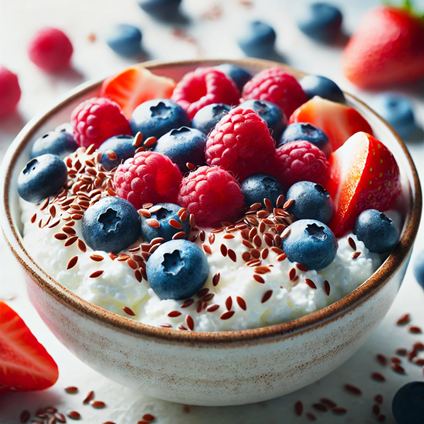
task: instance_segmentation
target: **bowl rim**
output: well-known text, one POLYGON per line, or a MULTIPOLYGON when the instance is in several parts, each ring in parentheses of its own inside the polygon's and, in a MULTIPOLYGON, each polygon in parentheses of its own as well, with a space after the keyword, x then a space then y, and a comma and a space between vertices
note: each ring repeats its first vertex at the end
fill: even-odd
MULTIPOLYGON (((97 306, 81 298, 46 274, 30 256, 21 242, 11 216, 9 200, 9 188, 13 166, 15 161, 30 140, 32 135, 44 122, 61 109, 77 99, 99 87, 104 79, 85 82, 73 89, 51 108, 29 121, 16 137, 5 156, 0 177, 4 177, 0 191, 3 190, 2 203, 6 214, 0 214, 1 226, 7 243, 19 262, 43 290, 68 307, 78 311, 93 320, 125 332, 154 339, 155 340, 182 343, 196 343, 196 346, 208 346, 212 343, 222 345, 248 342, 257 344, 299 335, 336 320, 345 315, 379 291, 402 266, 408 258, 420 223, 422 203, 422 195, 417 170, 406 146, 390 125, 363 102, 351 94, 344 93, 357 102, 389 129, 404 153, 412 174, 410 182, 410 207, 404 226, 403 234, 394 250, 372 276, 351 293, 327 307, 292 321, 260 328, 234 331, 210 332, 182 331, 149 325, 121 316, 97 306), (9 240, 8 235, 12 236, 9 240)), ((241 66, 272 67, 280 67, 300 78, 306 74, 280 63, 259 59, 249 58, 245 59, 203 59, 166 62, 162 61, 150 61, 140 64, 151 70, 180 66, 213 66, 223 63, 230 63, 241 66)))

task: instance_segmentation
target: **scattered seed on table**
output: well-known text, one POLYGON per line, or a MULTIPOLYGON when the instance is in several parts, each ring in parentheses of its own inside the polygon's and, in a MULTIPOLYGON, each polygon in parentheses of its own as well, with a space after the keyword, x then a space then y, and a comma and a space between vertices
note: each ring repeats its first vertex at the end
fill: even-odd
POLYGON ((30 416, 31 416, 29 411, 28 410, 24 410, 24 412, 23 410, 20 416, 20 421, 21 423, 25 423, 29 420, 30 416))
POLYGON ((98 409, 102 409, 106 407, 106 406, 105 402, 101 401, 92 401, 91 404, 92 407, 98 409))
POLYGON ((348 384, 347 384, 344 386, 346 390, 352 394, 357 395, 362 395, 362 391, 358 388, 355 386, 348 384))
POLYGON ((371 378, 376 381, 383 382, 385 381, 385 377, 381 374, 376 372, 371 374, 371 378))
POLYGON ((150 422, 155 420, 155 417, 151 414, 147 414, 143 415, 142 419, 146 421, 150 422))
POLYGON ((297 401, 294 406, 295 412, 297 416, 301 416, 303 411, 303 405, 301 401, 297 401))
POLYGON ((75 386, 69 386, 65 388, 66 393, 70 394, 74 394, 78 393, 78 388, 75 386))
POLYGON ((336 407, 332 409, 332 412, 336 414, 340 414, 340 415, 348 413, 346 412, 348 411, 344 408, 340 407, 336 407))
POLYGON ((90 391, 86 397, 83 401, 83 404, 87 404, 94 399, 94 391, 90 391))
POLYGON ((377 360, 380 364, 384 366, 387 365, 387 360, 385 356, 381 354, 377 354, 376 356, 377 360))
POLYGON ((327 412, 328 410, 326 406, 320 403, 315 403, 311 406, 315 409, 321 412, 327 412))
POLYGON ((79 413, 76 411, 68 411, 67 414, 68 417, 75 420, 79 420, 81 417, 80 413, 79 413))
POLYGON ((409 314, 405 314, 399 318, 396 323, 398 325, 404 325, 410 322, 410 316, 409 314))
POLYGON ((414 334, 418 334, 422 333, 422 331, 420 327, 416 326, 410 326, 409 328, 409 332, 414 334))
POLYGON ((383 396, 379 394, 375 396, 374 399, 378 404, 382 404, 383 402, 383 396))

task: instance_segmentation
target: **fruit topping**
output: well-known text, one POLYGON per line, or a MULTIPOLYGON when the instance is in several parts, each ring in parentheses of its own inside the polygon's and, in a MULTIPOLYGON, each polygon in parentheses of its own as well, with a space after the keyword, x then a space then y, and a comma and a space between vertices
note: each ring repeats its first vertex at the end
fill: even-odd
POLYGON ((333 217, 335 208, 334 207, 334 202, 326 189, 322 185, 308 181, 301 181, 291 186, 287 193, 286 199, 293 202, 287 210, 291 213, 298 219, 313 219, 328 224, 333 217))
POLYGON ((3 66, 0 66, 0 116, 5 116, 10 114, 14 112, 19 101, 21 96, 21 91, 17 75, 12 72, 3 66))
POLYGON ((181 0, 137 0, 138 4, 143 11, 154 16, 158 18, 162 18, 166 19, 167 18, 174 17, 175 19, 175 14, 178 14, 178 10, 181 0))
POLYGON ((415 259, 414 266, 414 275, 417 281, 424 290, 424 250, 421 250, 418 254, 415 259))
POLYGON ((209 135, 206 146, 206 161, 211 165, 215 165, 219 166, 223 169, 230 171, 242 181, 248 176, 260 172, 269 172, 274 169, 275 155, 275 145, 265 122, 257 113, 250 109, 234 108, 219 121, 215 128, 209 135))
POLYGON ((352 229, 356 220, 361 212, 367 209, 376 209, 382 212, 392 208, 401 192, 399 169, 395 159, 391 152, 380 141, 368 134, 361 132, 351 137, 341 148, 334 152, 330 158, 331 176, 327 188, 335 204, 336 211, 330 226, 338 238, 352 229))
POLYGON ((255 21, 248 22, 239 36, 237 42, 242 51, 248 56, 264 58, 271 55, 274 51, 274 47, 276 39, 276 32, 270 25, 262 21, 254 20, 255 21))
POLYGON ((77 143, 81 146, 88 147, 93 143, 97 149, 105 140, 115 135, 131 134, 129 123, 117 103, 106 98, 91 98, 78 105, 73 111, 71 116, 73 128, 73 134, 77 143))
POLYGON ((175 235, 178 234, 177 238, 183 238, 187 239, 190 231, 190 225, 187 212, 184 214, 185 209, 178 205, 170 203, 162 203, 153 206, 149 211, 149 212, 142 215, 141 227, 142 231, 142 237, 144 241, 150 242, 154 239, 161 238, 166 242, 172 240, 175 235))
POLYGON ((2 365, 0 368, 0 394, 12 392, 44 390, 54 385, 58 378, 58 367, 53 359, 42 345, 38 341, 24 322, 17 313, 6 304, 0 300, 0 348, 2 365))
POLYGON ((189 213, 194 215, 196 223, 201 227, 210 228, 220 227, 222 222, 232 222, 242 215, 244 208, 244 199, 241 188, 237 181, 232 175, 221 168, 216 166, 209 167, 204 166, 191 173, 182 180, 177 203, 188 209, 189 213))
POLYGON ((118 104, 125 115, 129 120, 137 106, 144 102, 155 99, 166 99, 170 98, 176 84, 172 79, 156 75, 140 65, 134 65, 106 79, 102 84, 100 96, 109 98, 118 104))
POLYGON ((360 131, 366 132, 372 135, 372 129, 368 123, 359 112, 352 108, 345 105, 321 98, 317 96, 298 108, 291 116, 289 120, 289 124, 302 122, 305 123, 310 123, 324 131, 329 138, 334 151, 344 144, 349 137, 360 131))
POLYGON ((279 140, 284 129, 286 128, 287 120, 285 116, 282 112, 280 108, 275 104, 265 100, 247 100, 239 105, 240 108, 254 110, 266 122, 271 135, 276 142, 279 140))
POLYGON ((187 112, 178 104, 168 99, 153 99, 145 102, 139 105, 133 112, 130 122, 132 132, 134 135, 139 132, 141 132, 144 138, 154 137, 159 138, 173 129, 185 126, 190 126, 191 122, 187 112))
POLYGON ((397 242, 398 238, 398 232, 392 220, 383 213, 375 209, 369 209, 362 212, 357 219, 354 226, 354 232, 357 236, 358 240, 362 241, 371 252, 384 253, 391 251, 397 242))
POLYGON ((326 188, 330 175, 330 165, 323 151, 308 141, 299 140, 287 143, 281 146, 277 149, 277 177, 284 187, 288 189, 294 184, 301 181, 309 181, 320 184, 326 188))
POLYGON ((98 149, 101 154, 100 162, 105 169, 110 170, 117 167, 122 162, 129 158, 134 157, 137 147, 134 143, 134 137, 130 135, 118 135, 110 138, 105 141, 98 149))
POLYGON ((19 175, 17 185, 19 196, 28 202, 37 203, 54 194, 63 187, 67 179, 67 168, 62 159, 58 156, 50 154, 45 154, 30 160, 26 165, 19 175))
POLYGON ((28 47, 28 52, 30 60, 37 66, 45 71, 50 72, 58 71, 68 66, 73 52, 73 47, 71 42, 64 32, 56 28, 46 27, 35 33, 28 47))
POLYGON ((146 203, 178 203, 177 198, 182 175, 177 166, 166 156, 162 154, 154 152, 147 151, 138 153, 132 158, 127 159, 123 164, 119 165, 114 175, 114 185, 118 196, 127 200, 139 209, 146 203))
POLYGON ((47 133, 37 139, 32 146, 31 151, 31 158, 43 155, 48 153, 56 155, 62 158, 72 153, 79 147, 71 133, 65 130, 58 131, 56 130, 47 133))
POLYGON ((277 147, 288 143, 293 141, 302 140, 310 142, 324 152, 327 158, 331 155, 332 151, 332 146, 329 139, 325 133, 320 129, 309 123, 293 123, 288 126, 283 133, 277 145, 277 147))
POLYGON ((335 236, 328 226, 321 222, 316 220, 306 219, 301 219, 291 224, 282 235, 283 242, 283 249, 287 257, 290 261, 304 265, 310 270, 314 270, 318 271, 323 269, 332 263, 336 255, 338 246, 337 240, 335 236))
POLYGON ((283 69, 275 68, 266 69, 258 73, 245 85, 241 96, 246 100, 254 99, 268 101, 280 106, 287 119, 301 105, 308 100, 302 88, 294 77, 283 69))
POLYGON ((231 106, 224 104, 213 103, 204 107, 197 112, 192 121, 192 127, 208 135, 210 132, 224 115, 225 115, 231 110, 231 106))
POLYGON ((253 204, 260 203, 265 209, 266 205, 264 200, 268 199, 273 208, 276 207, 277 200, 281 195, 285 196, 285 189, 274 176, 262 173, 254 174, 246 178, 241 185, 242 192, 244 196, 246 208, 250 208, 253 204))
POLYGON ((224 103, 232 106, 239 104, 240 93, 235 83, 231 80, 221 71, 215 68, 204 67, 206 68, 197 68, 195 71, 187 73, 176 86, 172 95, 172 100, 182 106, 188 113, 190 118, 193 118, 197 112, 205 106, 214 103, 224 103))
POLYGON ((406 384, 397 391, 392 402, 392 412, 397 424, 420 424, 424 422, 424 382, 415 381, 406 384))
POLYGON ((106 41, 109 47, 116 53, 123 56, 129 57, 137 55, 141 52, 141 46, 142 34, 139 28, 133 25, 127 24, 119 24, 113 26, 109 31, 106 37, 106 41))
POLYGON ((238 88, 241 93, 244 86, 252 77, 250 73, 244 69, 236 65, 229 63, 224 63, 215 67, 222 72, 234 82, 238 88))
POLYGON ((169 157, 179 168, 183 173, 189 170, 187 164, 188 162, 190 167, 200 165, 205 163, 205 156, 206 136, 204 133, 192 128, 182 127, 181 128, 172 130, 160 138, 154 148, 154 151, 161 153, 169 157))
POLYGON ((209 265, 206 257, 202 250, 195 244, 186 240, 171 240, 158 247, 149 258, 146 269, 149 284, 160 299, 172 299, 181 300, 189 298, 197 293, 204 285, 208 277, 209 271, 209 265))
POLYGON ((85 211, 82 220, 82 234, 86 243, 94 250, 98 250, 108 252, 119 252, 130 247, 133 243, 137 241, 141 234, 140 218, 138 212, 131 203, 121 198, 114 196, 108 196, 101 199, 85 211))
POLYGON ((326 43, 337 41, 336 40, 340 33, 343 18, 342 14, 338 8, 331 4, 323 2, 317 2, 309 4, 303 11, 297 22, 298 28, 306 35, 318 41, 326 43))
POLYGON ((323 76, 315 75, 308 75, 301 78, 299 82, 306 95, 309 100, 316 96, 329 100, 334 102, 345 103, 345 98, 343 93, 336 83, 329 79, 323 76))

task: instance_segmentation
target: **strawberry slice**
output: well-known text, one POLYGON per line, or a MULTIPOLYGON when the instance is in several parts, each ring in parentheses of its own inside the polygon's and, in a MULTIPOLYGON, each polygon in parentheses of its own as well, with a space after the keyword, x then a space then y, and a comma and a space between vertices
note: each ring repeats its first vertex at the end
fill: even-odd
POLYGON ((173 79, 155 75, 147 69, 140 65, 135 65, 108 78, 103 82, 100 95, 103 97, 107 97, 118 103, 126 117, 130 119, 133 111, 137 106, 146 101, 159 98, 170 98, 176 84, 173 79))
POLYGON ((393 207, 401 191, 399 168, 393 155, 382 143, 372 136, 363 132, 359 132, 348 139, 344 145, 330 156, 331 177, 326 187, 334 201, 336 212, 329 226, 337 237, 342 236, 353 228, 355 222, 360 213, 367 209, 376 209, 383 212, 393 207))
POLYGON ((51 386, 58 380, 58 368, 55 362, 42 345, 37 340, 23 321, 16 312, 3 302, 0 301, 0 394, 9 392, 42 390, 51 386))
POLYGON ((349 137, 358 132, 363 131, 373 135, 372 129, 368 123, 359 112, 352 108, 342 104, 334 102, 316 96, 302 105, 294 111, 289 120, 289 124, 300 122, 312 124, 324 131, 329 138, 332 145, 333 151, 335 151, 344 144, 349 137))

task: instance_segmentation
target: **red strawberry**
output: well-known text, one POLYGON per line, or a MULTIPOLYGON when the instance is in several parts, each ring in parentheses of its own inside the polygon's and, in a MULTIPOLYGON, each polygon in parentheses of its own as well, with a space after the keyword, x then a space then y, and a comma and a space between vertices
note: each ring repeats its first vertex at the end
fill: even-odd
POLYGON ((343 67, 346 77, 353 83, 362 88, 367 88, 398 83, 410 82, 424 77, 424 19, 413 14, 409 2, 405 2, 406 7, 402 8, 390 6, 383 6, 372 9, 363 17, 356 31, 351 38, 345 49, 343 57, 343 67))
POLYGON ((58 368, 55 362, 42 345, 37 340, 23 321, 16 312, 3 302, 0 301, 0 393, 24 391, 41 390, 45 389, 53 385, 58 380, 58 368))
POLYGON ((347 141, 347 139, 357 132, 362 131, 373 134, 372 128, 359 112, 352 108, 345 105, 327 100, 316 96, 304 104, 294 111, 290 118, 289 124, 299 122, 310 123, 323 130, 330 140, 334 152, 347 141))
POLYGON ((401 191, 401 186, 398 166, 393 155, 382 143, 372 136, 363 132, 359 132, 353 136, 339 149, 330 156, 331 176, 327 188, 334 201, 336 209, 334 217, 329 226, 338 238, 352 229, 357 218, 361 212, 367 209, 376 209, 382 212, 392 208, 401 191))
POLYGON ((146 101, 159 98, 170 98, 176 84, 173 79, 155 75, 145 68, 140 65, 136 65, 126 69, 123 71, 108 78, 103 82, 100 93, 101 97, 107 97, 118 103, 126 117, 130 119, 133 111, 137 106, 146 101))

